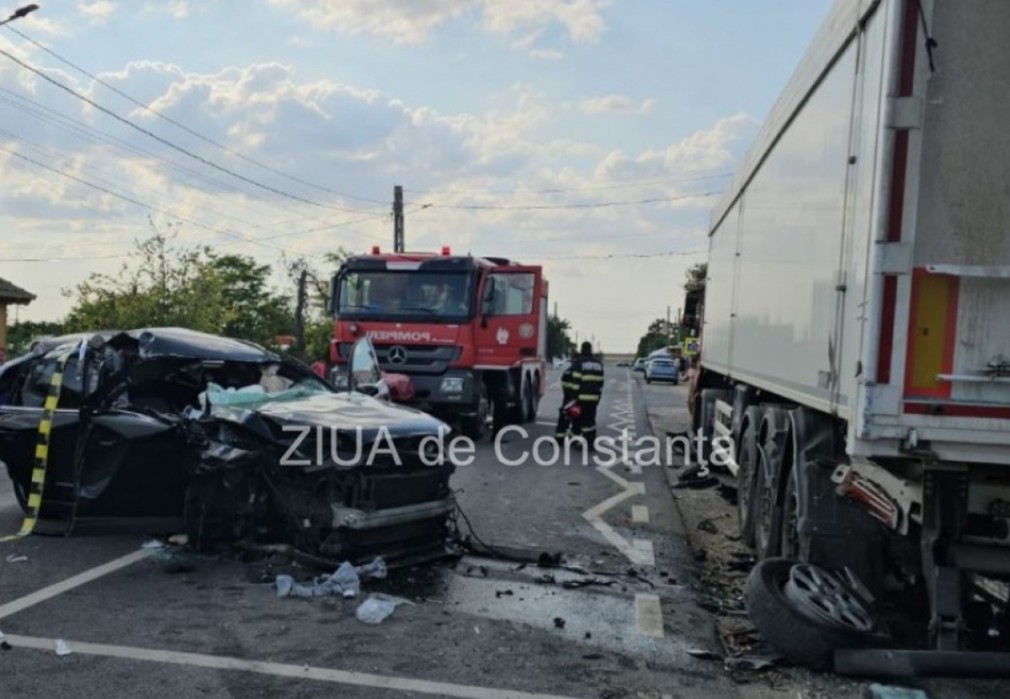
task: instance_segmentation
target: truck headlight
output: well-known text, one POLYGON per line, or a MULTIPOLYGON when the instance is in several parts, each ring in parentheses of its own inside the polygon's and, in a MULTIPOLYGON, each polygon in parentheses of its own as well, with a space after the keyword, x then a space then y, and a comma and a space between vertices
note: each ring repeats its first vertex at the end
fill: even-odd
POLYGON ((462 394, 464 387, 464 377, 446 377, 442 379, 440 386, 440 392, 448 394, 462 394))

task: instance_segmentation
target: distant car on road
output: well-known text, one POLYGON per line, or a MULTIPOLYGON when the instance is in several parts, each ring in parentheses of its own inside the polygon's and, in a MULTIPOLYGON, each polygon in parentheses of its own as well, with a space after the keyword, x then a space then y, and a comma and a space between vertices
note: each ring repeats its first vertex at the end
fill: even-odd
POLYGON ((618 367, 628 367, 632 365, 628 361, 624 361, 620 361, 615 365, 618 367))
POLYGON ((646 360, 643 358, 636 358, 632 365, 632 370, 635 372, 643 372, 644 374, 645 368, 646 360))
POLYGON ((654 358, 645 364, 645 377, 648 384, 654 381, 666 381, 675 384, 679 383, 679 368, 676 362, 672 359, 660 358, 654 358))

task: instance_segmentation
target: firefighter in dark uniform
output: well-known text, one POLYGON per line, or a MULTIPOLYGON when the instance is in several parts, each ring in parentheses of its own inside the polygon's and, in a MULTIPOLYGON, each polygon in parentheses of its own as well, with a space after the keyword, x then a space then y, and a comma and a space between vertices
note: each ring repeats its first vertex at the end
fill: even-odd
POLYGON ((563 398, 559 413, 557 427, 555 436, 557 440, 562 441, 568 436, 568 432, 572 422, 569 416, 569 411, 576 402, 579 389, 579 383, 574 379, 572 363, 569 363, 569 365, 562 374, 561 381, 561 385, 563 392, 563 398))
POLYGON ((590 448, 595 448, 596 432, 596 416, 597 408, 601 398, 604 381, 603 362, 592 354, 592 345, 588 342, 584 342, 581 346, 579 355, 572 360, 572 377, 578 385, 578 392, 576 398, 581 410, 572 430, 573 435, 585 438, 590 448))

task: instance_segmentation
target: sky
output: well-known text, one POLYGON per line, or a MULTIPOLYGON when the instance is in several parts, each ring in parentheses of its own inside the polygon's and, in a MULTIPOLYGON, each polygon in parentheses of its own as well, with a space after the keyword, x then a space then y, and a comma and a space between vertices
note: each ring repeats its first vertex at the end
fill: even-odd
MULTIPOLYGON (((19 320, 57 320, 71 308, 65 291, 95 272, 116 274, 138 239, 170 231, 175 247, 205 245, 272 264, 303 257, 326 274, 324 254, 341 248, 355 252, 391 248, 393 185, 404 187, 406 249, 507 257, 546 268, 551 301, 582 339, 593 339, 604 352, 632 351, 651 321, 681 307, 685 269, 705 259, 710 212, 829 9, 832 0, 133 0, 42 0, 39 10, 0 29, 0 276, 38 295, 34 303, 16 310, 19 320)), ((18 6, 0 4, 3 18, 18 6)))

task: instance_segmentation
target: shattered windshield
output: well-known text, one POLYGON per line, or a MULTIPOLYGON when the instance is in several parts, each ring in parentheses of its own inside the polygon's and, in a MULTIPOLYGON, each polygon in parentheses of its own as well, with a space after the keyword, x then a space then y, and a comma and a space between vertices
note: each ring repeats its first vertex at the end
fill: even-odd
POLYGON ((467 318, 472 312, 471 274, 458 272, 378 271, 353 271, 342 275, 338 289, 337 314, 342 317, 365 316, 425 316, 429 318, 467 318))

